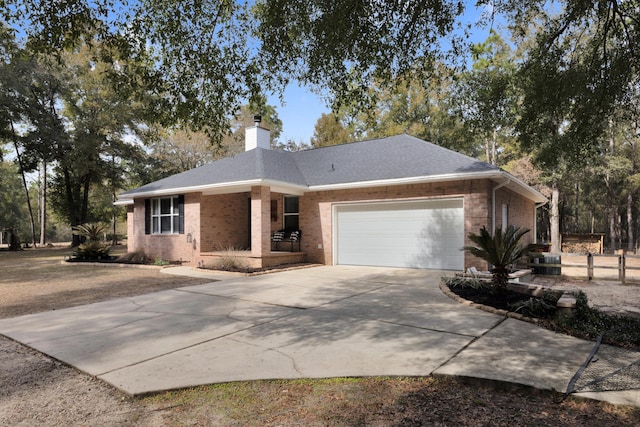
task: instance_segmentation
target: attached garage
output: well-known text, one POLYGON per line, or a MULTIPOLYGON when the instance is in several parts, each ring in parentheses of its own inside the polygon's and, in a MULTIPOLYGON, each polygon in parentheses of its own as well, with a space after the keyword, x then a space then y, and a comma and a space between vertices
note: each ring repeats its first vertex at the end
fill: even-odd
POLYGON ((333 217, 334 231, 334 264, 457 270, 464 270, 464 255, 461 249, 464 244, 464 217, 463 200, 459 198, 451 199, 344 204, 334 205, 333 217))

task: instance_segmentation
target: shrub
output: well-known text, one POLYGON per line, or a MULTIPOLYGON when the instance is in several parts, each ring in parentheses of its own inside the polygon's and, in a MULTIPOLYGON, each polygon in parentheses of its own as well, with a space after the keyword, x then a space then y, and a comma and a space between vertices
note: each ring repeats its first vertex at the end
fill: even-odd
POLYGON ((459 277, 446 277, 442 278, 445 284, 451 289, 465 289, 484 290, 488 290, 491 288, 491 284, 487 283, 486 281, 480 280, 476 278, 463 277, 459 277))
POLYGON ((555 304, 548 302, 543 298, 534 297, 530 297, 530 298, 519 301, 510 305, 510 310, 530 317, 543 317, 548 314, 556 310, 555 304))
POLYGON ((95 241, 91 241, 81 244, 74 250, 73 254, 74 258, 82 260, 91 260, 108 259, 110 250, 110 246, 105 245, 101 242, 95 241))
POLYGON ((556 324, 559 330, 565 333, 583 338, 594 339, 604 333, 603 341, 607 343, 627 347, 640 346, 640 319, 633 317, 608 314, 603 312, 588 305, 588 299, 585 293, 581 291, 573 294, 576 299, 576 307, 570 314, 564 315, 557 319, 556 324))
POLYGON ((140 249, 123 255, 121 255, 117 260, 118 262, 136 264, 146 264, 149 259, 144 250, 140 249))

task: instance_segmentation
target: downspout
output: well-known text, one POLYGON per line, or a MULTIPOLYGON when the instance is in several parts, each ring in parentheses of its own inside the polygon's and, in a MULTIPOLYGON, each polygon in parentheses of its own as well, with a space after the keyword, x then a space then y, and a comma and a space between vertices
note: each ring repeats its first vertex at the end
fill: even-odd
POLYGON ((495 186, 492 190, 492 223, 491 234, 493 235, 495 234, 496 222, 496 194, 497 190, 507 185, 511 182, 510 178, 506 178, 506 181, 501 184, 495 186))

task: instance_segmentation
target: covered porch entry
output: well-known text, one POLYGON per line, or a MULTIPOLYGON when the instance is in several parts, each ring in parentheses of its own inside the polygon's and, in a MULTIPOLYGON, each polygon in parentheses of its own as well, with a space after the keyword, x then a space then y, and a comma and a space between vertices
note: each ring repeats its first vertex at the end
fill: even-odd
POLYGON ((280 244, 273 245, 272 238, 273 233, 282 230, 299 229, 299 221, 298 194, 293 194, 287 189, 280 189, 265 185, 248 187, 245 191, 222 194, 203 194, 200 205, 200 251, 196 261, 198 265, 204 267, 233 262, 249 268, 261 268, 284 264, 306 262, 306 256, 303 244, 298 241, 296 245, 280 244))

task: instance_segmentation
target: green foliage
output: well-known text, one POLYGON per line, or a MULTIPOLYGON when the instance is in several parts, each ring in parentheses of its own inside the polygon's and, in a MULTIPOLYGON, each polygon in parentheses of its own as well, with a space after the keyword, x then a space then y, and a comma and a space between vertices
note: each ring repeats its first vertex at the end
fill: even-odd
POLYGON ((487 229, 483 226, 479 234, 469 233, 468 238, 477 246, 466 246, 462 249, 473 255, 486 261, 492 266, 490 271, 492 272, 494 285, 498 288, 504 288, 508 281, 509 267, 521 260, 527 251, 527 246, 519 244, 522 238, 529 230, 516 227, 510 226, 503 232, 501 228, 497 227, 492 236, 487 229))
POLYGON ((107 230, 107 226, 103 224, 83 224, 76 226, 72 227, 73 234, 87 238, 91 242, 95 242, 101 239, 103 233, 107 230))
POLYGON ((24 190, 18 174, 18 169, 13 163, 2 161, 0 164, 0 207, 0 228, 12 228, 17 229, 19 234, 28 235, 29 231, 28 223, 27 219, 28 215, 24 190))
POLYGON ((154 265, 159 266, 165 266, 170 264, 170 262, 161 258, 156 258, 154 262, 154 265))
POLYGON ((587 296, 581 291, 574 293, 576 300, 576 306, 572 313, 560 317, 556 322, 557 326, 561 331, 572 335, 589 339, 594 339, 604 332, 603 342, 626 347, 635 346, 640 346, 640 319, 631 317, 607 314, 589 306, 587 296))
POLYGON ((342 144, 355 141, 355 138, 346 126, 344 126, 339 115, 335 113, 331 113, 327 114, 323 113, 317 121, 315 125, 313 137, 311 139, 311 143, 314 148, 342 144))
POLYGON ((556 310, 556 306, 544 298, 530 297, 530 298, 519 301, 510 305, 510 310, 530 317, 542 317, 556 310))
POLYGON ((442 279, 447 286, 451 289, 462 289, 487 290, 491 290, 491 285, 485 281, 474 278, 453 276, 455 277, 443 277, 442 279))
POLYGON ((106 245, 100 241, 90 240, 85 243, 83 243, 76 247, 73 253, 73 257, 80 260, 96 260, 109 259, 110 246, 106 245))
MULTIPOLYGON (((473 62, 471 70, 459 74, 455 100, 460 114, 471 128, 474 134, 481 135, 485 143, 486 161, 498 165, 497 155, 505 156, 511 153, 505 150, 505 146, 514 146, 513 128, 516 117, 517 95, 515 77, 516 68, 514 55, 509 46, 496 31, 491 30, 490 35, 485 42, 472 45, 471 50, 473 62)), ((502 164, 509 159, 500 160, 502 164)))

